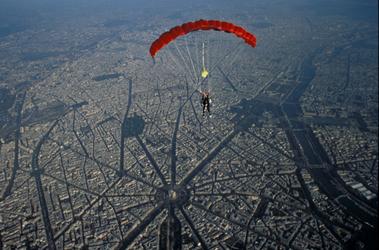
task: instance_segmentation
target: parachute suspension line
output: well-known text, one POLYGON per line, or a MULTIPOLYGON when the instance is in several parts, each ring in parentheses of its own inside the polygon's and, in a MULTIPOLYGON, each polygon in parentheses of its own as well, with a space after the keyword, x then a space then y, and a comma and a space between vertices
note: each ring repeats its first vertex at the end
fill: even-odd
POLYGON ((168 63, 163 64, 165 68, 171 72, 173 72, 178 69, 176 69, 174 63, 175 65, 175 61, 172 60, 172 56, 167 52, 163 53, 163 54, 166 59, 165 61, 168 63))
MULTIPOLYGON (((174 41, 174 46, 176 47, 176 51, 177 53, 172 52, 170 47, 169 51, 172 59, 176 64, 177 69, 181 69, 183 73, 184 78, 188 81, 188 78, 192 78, 189 80, 192 81, 192 82, 193 83, 189 84, 194 91, 194 92, 198 92, 199 91, 197 88, 198 82, 194 82, 194 80, 190 70, 186 70, 190 67, 188 67, 184 57, 183 54, 180 49, 176 44, 174 41), (183 64, 179 62, 183 60, 183 64)), ((194 78, 200 81, 197 76, 194 78)))
MULTIPOLYGON (((199 55, 198 40, 198 38, 197 40, 195 35, 193 38, 195 47, 196 61, 196 72, 201 72, 200 56, 199 55)), ((200 81, 200 79, 198 76, 198 82, 196 83, 197 85, 200 81)))
POLYGON ((205 32, 199 32, 197 36, 196 37, 196 44, 197 62, 197 66, 198 66, 197 70, 197 74, 200 74, 199 80, 194 88, 198 91, 196 92, 202 92, 201 86, 204 79, 204 78, 201 77, 201 73, 203 68, 202 65, 202 43, 203 43, 205 38, 204 33, 205 32))
POLYGON ((199 81, 198 78, 198 74, 196 72, 194 64, 192 57, 192 54, 191 54, 189 49, 187 37, 185 37, 185 42, 188 55, 189 56, 192 68, 194 77, 195 77, 195 84, 199 81))
POLYGON ((196 81, 194 77, 190 72, 191 72, 183 55, 178 47, 176 43, 176 41, 173 42, 175 47, 181 58, 183 62, 184 67, 187 73, 188 71, 191 77, 191 79, 194 85, 195 83, 196 85, 196 81))
POLYGON ((181 61, 179 56, 176 50, 170 47, 169 46, 168 51, 170 56, 173 62, 175 62, 174 68, 174 72, 178 72, 185 75, 186 73, 186 69, 181 61))
MULTIPOLYGON (((215 65, 211 65, 213 66, 210 68, 211 73, 213 70, 227 58, 235 51, 240 50, 243 43, 240 42, 238 43, 224 55, 218 60, 217 60, 215 65)), ((201 92, 201 87, 205 81, 206 79, 203 78, 198 84, 198 88, 194 88, 194 90, 186 99, 181 105, 181 108, 189 101, 196 92, 201 92)))
POLYGON ((229 57, 230 54, 238 49, 242 44, 243 43, 238 43, 236 46, 229 51, 217 61, 215 65, 214 64, 210 70, 211 72, 220 64, 228 57, 229 57))
POLYGON ((166 55, 168 59, 166 60, 169 61, 171 63, 174 70, 172 71, 178 71, 176 70, 180 69, 179 65, 175 58, 175 55, 174 57, 172 50, 171 52, 171 48, 167 48, 167 49, 164 54, 166 55))
POLYGON ((204 48, 205 46, 203 41, 202 46, 202 69, 205 70, 205 58, 204 60, 205 53, 204 48))
MULTIPOLYGON (((208 65, 208 69, 209 69, 211 65, 211 61, 212 55, 211 53, 213 48, 214 48, 213 43, 214 42, 210 40, 211 38, 211 36, 207 36, 207 46, 205 52, 206 58, 205 56, 206 62, 207 67, 208 65)), ((208 75, 207 79, 206 80, 206 89, 207 91, 211 91, 211 85, 210 87, 211 79, 211 75, 208 75)))
POLYGON ((215 53, 213 58, 215 62, 213 63, 215 63, 219 60, 224 56, 224 53, 222 52, 226 52, 228 48, 227 45, 231 45, 230 44, 229 42, 225 42, 224 40, 220 38, 221 39, 216 39, 216 42, 215 42, 217 46, 218 47, 214 48, 215 53))
POLYGON ((232 69, 233 65, 241 53, 243 50, 244 52, 244 47, 242 46, 241 45, 234 55, 230 61, 229 67, 227 68, 230 68, 226 71, 228 72, 232 69))
POLYGON ((206 70, 205 63, 205 45, 203 41, 202 46, 202 70, 201 75, 204 80, 208 75, 210 73, 206 70))
MULTIPOLYGON (((168 51, 172 61, 176 64, 172 66, 174 67, 173 72, 178 71, 179 69, 179 73, 182 73, 184 77, 185 75, 186 77, 187 71, 185 65, 186 65, 184 61, 184 63, 181 63, 179 57, 178 53, 175 53, 172 48, 170 48, 166 51, 168 51)), ((178 52, 180 52, 177 47, 176 50, 178 52)), ((175 42, 174 45, 176 45, 175 42)))
POLYGON ((211 37, 207 36, 207 41, 206 39, 207 44, 206 51, 206 65, 208 65, 208 69, 209 68, 211 64, 210 65, 211 51, 211 44, 212 44, 209 38, 211 37))
POLYGON ((184 57, 180 50, 175 41, 173 43, 176 49, 176 51, 178 55, 174 55, 173 51, 170 50, 172 49, 168 49, 169 52, 172 59, 175 63, 177 67, 177 69, 181 69, 185 78, 187 79, 187 73, 191 79, 189 80, 192 81, 192 84, 190 84, 192 88, 193 90, 194 88, 194 92, 199 92, 198 86, 198 82, 195 82, 190 70, 187 69, 190 67, 188 67, 184 57), (179 63, 182 59, 183 63, 179 63), (181 60, 179 59, 180 57, 181 59, 181 60))
MULTIPOLYGON (((216 63, 219 57, 223 56, 223 53, 221 52, 225 51, 225 44, 228 44, 219 39, 214 39, 214 37, 213 36, 213 40, 208 42, 210 43, 209 47, 207 48, 208 52, 208 56, 207 59, 209 67, 211 72, 213 72, 213 69, 216 68, 213 64, 216 63), (221 56, 218 55, 220 54, 221 56)), ((212 91, 212 81, 210 82, 208 82, 208 87, 209 91, 212 91)))
POLYGON ((233 62, 235 62, 238 57, 239 57, 242 52, 243 50, 244 52, 244 46, 240 46, 232 58, 233 58, 233 62))
POLYGON ((200 84, 199 88, 203 90, 205 90, 209 91, 210 72, 212 72, 209 70, 210 64, 209 60, 210 56, 210 38, 209 34, 206 33, 208 32, 202 32, 202 36, 201 45, 202 43, 201 52, 201 73, 202 81, 198 84, 200 84))
MULTIPOLYGON (((177 71, 178 69, 183 71, 184 74, 184 76, 186 71, 182 64, 179 63, 176 59, 176 57, 170 49, 166 50, 168 51, 172 61, 175 63, 176 67, 176 69, 174 69, 175 72, 175 70, 177 71)), ((175 68, 175 66, 173 67, 175 68)))

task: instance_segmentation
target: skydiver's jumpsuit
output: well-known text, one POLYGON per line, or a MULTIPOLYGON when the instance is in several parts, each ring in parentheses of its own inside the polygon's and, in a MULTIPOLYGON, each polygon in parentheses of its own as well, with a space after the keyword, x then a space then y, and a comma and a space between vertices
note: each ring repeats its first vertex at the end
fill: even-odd
POLYGON ((210 99, 209 94, 203 94, 202 97, 203 114, 204 115, 205 113, 206 108, 207 110, 210 115, 210 99))

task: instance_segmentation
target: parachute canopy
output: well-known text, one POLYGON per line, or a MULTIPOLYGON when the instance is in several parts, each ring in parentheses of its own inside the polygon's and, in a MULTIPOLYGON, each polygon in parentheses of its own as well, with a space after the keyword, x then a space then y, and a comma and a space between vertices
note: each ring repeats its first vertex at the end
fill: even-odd
POLYGON ((257 46, 256 45, 256 38, 253 34, 248 32, 248 31, 241 27, 228 22, 216 20, 197 20, 199 21, 185 23, 179 26, 177 26, 164 33, 156 40, 152 44, 150 48, 150 55, 154 58, 158 51, 175 39, 180 36, 182 36, 194 31, 203 30, 210 30, 223 31, 228 33, 232 33, 238 37, 242 38, 246 43, 253 47, 257 46))

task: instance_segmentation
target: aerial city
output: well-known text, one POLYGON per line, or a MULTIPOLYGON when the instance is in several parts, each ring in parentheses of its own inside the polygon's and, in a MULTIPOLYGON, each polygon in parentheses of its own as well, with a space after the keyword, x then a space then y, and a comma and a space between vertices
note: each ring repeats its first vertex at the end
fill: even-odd
POLYGON ((156 249, 160 250, 199 249, 302 249, 378 249, 378 0, 372 0, 149 0, 1 0, 0 5, 0 249, 156 249))

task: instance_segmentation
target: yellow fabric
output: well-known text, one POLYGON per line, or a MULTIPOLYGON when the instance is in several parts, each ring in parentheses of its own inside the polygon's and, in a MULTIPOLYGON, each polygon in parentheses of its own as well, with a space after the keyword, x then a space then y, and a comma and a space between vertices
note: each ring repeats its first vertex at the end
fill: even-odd
POLYGON ((202 78, 206 78, 208 76, 209 72, 205 69, 203 69, 203 71, 201 73, 202 78))

